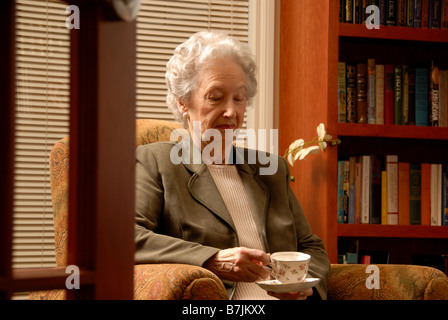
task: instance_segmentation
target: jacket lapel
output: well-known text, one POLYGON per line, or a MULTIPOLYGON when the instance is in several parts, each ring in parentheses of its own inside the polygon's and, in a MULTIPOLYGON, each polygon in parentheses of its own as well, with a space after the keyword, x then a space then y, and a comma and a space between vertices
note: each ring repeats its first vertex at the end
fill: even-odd
POLYGON ((188 187, 193 198, 214 213, 227 223, 230 227, 236 231, 233 221, 209 171, 204 163, 200 165, 196 164, 184 164, 190 171, 194 172, 188 183, 188 187))
MULTIPOLYGON (((233 153, 234 157, 234 163, 237 163, 238 170, 245 188, 257 228, 262 237, 264 247, 268 250, 266 236, 266 217, 269 204, 269 191, 265 185, 257 179, 256 171, 256 167, 247 163, 247 149, 236 148, 239 152, 233 153), (244 159, 239 158, 237 162, 236 159, 243 155, 244 159)), ((195 163, 192 161, 184 161, 183 165, 193 174, 188 183, 189 191, 195 200, 199 202, 223 220, 236 232, 236 228, 224 202, 205 163, 195 163)))
POLYGON ((208 169, 205 163, 202 161, 201 152, 194 144, 190 136, 189 138, 184 138, 180 143, 181 151, 188 151, 183 156, 182 164, 193 174, 188 182, 188 187, 192 197, 222 219, 236 232, 236 231, 233 221, 208 169))

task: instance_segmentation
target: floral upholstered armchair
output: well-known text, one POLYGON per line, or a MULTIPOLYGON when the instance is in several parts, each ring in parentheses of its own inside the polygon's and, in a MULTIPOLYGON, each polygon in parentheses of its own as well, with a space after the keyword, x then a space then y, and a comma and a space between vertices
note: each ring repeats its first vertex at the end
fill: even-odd
MULTIPOLYGON (((134 298, 155 300, 208 299, 218 300, 227 299, 226 289, 218 277, 208 270, 195 266, 176 264, 141 264, 134 267, 134 298)), ((69 151, 69 138, 67 137, 55 143, 50 155, 51 187, 54 221, 56 262, 58 267, 67 267, 68 203, 69 151)), ((147 144, 158 141, 170 140, 170 133, 181 126, 175 122, 158 120, 137 120, 136 127, 136 146, 147 144)), ((39 291, 30 293, 30 299, 65 299, 66 295, 65 289, 61 290, 39 291)))
MULTIPOLYGON (((368 289, 366 285, 366 265, 341 265, 333 264, 329 273, 328 286, 328 299, 340 300, 345 299, 355 300, 360 299, 372 300, 379 299, 448 299, 448 279, 441 271, 427 267, 403 265, 379 265, 379 289, 368 289)), ((201 267, 178 264, 143 264, 134 266, 134 299, 163 300, 204 300, 208 299, 217 300, 223 300, 227 299, 226 291, 220 279, 211 272, 201 267)), ((66 267, 67 261, 68 197, 69 141, 68 137, 56 143, 52 150, 50 158, 52 200, 54 216, 56 261, 58 267, 66 267)), ((180 128, 179 124, 167 121, 145 119, 136 121, 136 146, 147 144, 158 141, 170 140, 170 134, 175 129, 180 128)), ((35 300, 44 299, 66 299, 66 290, 32 291, 29 298, 35 300)))

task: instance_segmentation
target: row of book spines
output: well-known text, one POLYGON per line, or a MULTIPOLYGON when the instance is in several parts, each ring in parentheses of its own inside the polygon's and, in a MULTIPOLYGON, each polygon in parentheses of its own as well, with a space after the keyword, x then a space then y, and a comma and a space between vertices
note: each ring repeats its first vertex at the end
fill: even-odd
POLYGON ((448 0, 340 0, 340 8, 339 21, 344 23, 365 24, 369 13, 366 14, 366 8, 370 5, 376 5, 380 11, 380 25, 391 26, 396 26, 416 28, 437 29, 448 30, 448 0))
POLYGON ((368 59, 367 63, 359 63, 355 64, 342 62, 338 63, 338 122, 410 125, 448 127, 448 70, 440 70, 433 60, 428 68, 405 65, 376 64, 374 59, 368 59))
POLYGON ((345 160, 338 161, 338 223, 348 223, 352 224, 361 223, 399 225, 429 225, 433 226, 448 225, 448 200, 447 165, 426 163, 418 164, 412 164, 404 162, 399 162, 396 156, 386 157, 385 170, 381 170, 380 184, 378 182, 380 159, 375 156, 363 156, 359 157, 350 157, 350 161, 345 160), (365 166, 370 166, 366 171, 365 166))

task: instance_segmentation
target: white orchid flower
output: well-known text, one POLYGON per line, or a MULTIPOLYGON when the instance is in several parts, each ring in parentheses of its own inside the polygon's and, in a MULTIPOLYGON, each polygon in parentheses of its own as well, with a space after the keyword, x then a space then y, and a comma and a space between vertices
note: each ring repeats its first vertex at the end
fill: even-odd
POLYGON ((327 146, 327 142, 331 143, 332 145, 336 145, 340 143, 340 139, 333 140, 331 135, 326 133, 325 125, 321 122, 317 128, 317 139, 315 138, 309 142, 305 143, 303 139, 299 139, 294 141, 285 152, 284 159, 285 157, 292 167, 296 160, 303 160, 308 154, 323 152, 327 146), (311 144, 319 144, 314 146, 304 147, 311 144))
POLYGON ((291 143, 291 144, 288 149, 288 154, 289 152, 287 159, 289 163, 293 166, 293 164, 297 159, 299 155, 297 155, 297 151, 294 156, 294 150, 298 149, 303 147, 304 143, 304 141, 303 139, 299 139, 291 143))
POLYGON ((301 149, 296 155, 296 159, 299 158, 299 160, 303 160, 308 154, 317 153, 319 152, 319 147, 317 146, 312 146, 310 147, 301 149))
POLYGON ((321 122, 317 128, 318 140, 320 142, 318 142, 320 150, 323 151, 327 146, 327 142, 326 144, 325 140, 329 140, 331 139, 331 135, 329 139, 328 136, 330 136, 326 134, 325 125, 322 123, 321 122))

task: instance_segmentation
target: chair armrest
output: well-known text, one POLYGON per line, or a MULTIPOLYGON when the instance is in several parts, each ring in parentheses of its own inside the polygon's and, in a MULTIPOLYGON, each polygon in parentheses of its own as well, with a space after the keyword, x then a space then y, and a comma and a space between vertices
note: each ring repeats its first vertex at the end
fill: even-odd
MULTIPOLYGON (((180 264, 143 264, 134 266, 134 299, 139 300, 228 300, 225 287, 219 278, 214 274, 208 270, 200 267, 180 264)), ((30 292, 29 300, 62 300, 66 299, 66 289, 52 290, 30 292)))
POLYGON ((65 289, 62 289, 58 290, 50 290, 34 291, 30 292, 29 296, 29 300, 65 300, 66 298, 66 291, 65 289))
POLYGON ((448 278, 444 273, 439 270, 434 268, 414 265, 377 265, 379 272, 379 288, 368 289, 366 285, 366 280, 372 274, 365 271, 368 265, 360 264, 332 264, 328 278, 328 300, 419 300, 448 299, 448 278))
POLYGON ((139 300, 228 300, 226 290, 220 279, 214 274, 208 270, 200 267, 190 265, 178 264, 144 264, 135 266, 134 279, 134 299, 139 300))

